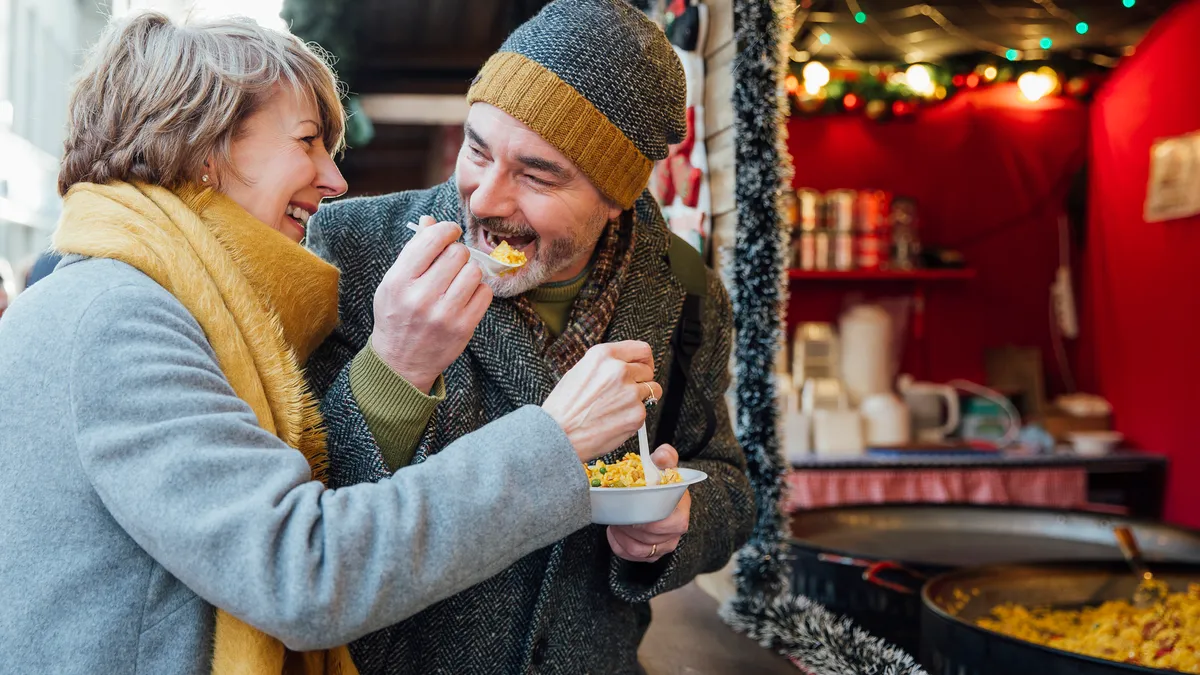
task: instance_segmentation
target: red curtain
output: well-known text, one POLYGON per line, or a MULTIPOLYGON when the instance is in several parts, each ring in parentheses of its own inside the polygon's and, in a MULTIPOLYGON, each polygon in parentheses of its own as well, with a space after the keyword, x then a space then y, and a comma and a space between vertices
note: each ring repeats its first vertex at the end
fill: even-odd
POLYGON ((1163 17, 1099 93, 1092 110, 1092 173, 1087 258, 1084 360, 1095 377, 1088 383, 1114 402, 1116 426, 1138 446, 1170 456, 1167 519, 1200 528, 1200 491, 1193 485, 1200 472, 1200 327, 1200 218, 1146 224, 1142 216, 1148 178, 1150 146, 1156 139, 1200 130, 1200 106, 1196 102, 1200 78, 1195 66, 1200 49, 1200 1, 1190 0, 1163 17))
MULTIPOLYGON (((984 349, 1012 344, 1039 348, 1051 373, 1057 373, 1049 325, 1049 289, 1057 264, 1057 223, 1074 173, 1083 163, 1086 151, 1087 107, 1073 99, 1047 98, 1035 103, 1023 99, 1013 84, 960 93, 947 103, 918 112, 913 117, 880 124, 857 116, 795 118, 788 121, 789 143, 795 166, 794 186, 827 190, 839 188, 876 188, 917 199, 922 243, 960 249, 979 274, 976 280, 927 283, 924 340, 909 342, 903 369, 919 377, 942 381, 958 377, 984 380, 984 349)), ((795 282, 792 286, 788 320, 793 329, 798 320, 830 320, 838 314, 847 291, 873 295, 903 295, 915 289, 910 284, 795 282)), ((1057 390, 1057 377, 1051 377, 1046 384, 1057 390)))

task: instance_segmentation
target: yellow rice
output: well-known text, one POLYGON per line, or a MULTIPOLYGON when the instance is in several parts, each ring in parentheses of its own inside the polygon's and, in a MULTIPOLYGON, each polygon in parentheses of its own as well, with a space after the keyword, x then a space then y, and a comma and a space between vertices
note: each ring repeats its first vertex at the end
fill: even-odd
POLYGON ((1186 592, 1167 593, 1166 585, 1155 581, 1164 593, 1163 601, 1149 608, 1140 609, 1123 600, 1106 602, 1099 606, 1075 611, 1031 608, 1010 603, 993 609, 991 618, 978 619, 977 623, 980 627, 1033 643, 1098 658, 1187 673, 1200 673, 1200 584, 1191 584, 1186 592))
MULTIPOLYGON (((599 459, 593 466, 584 466, 588 474, 588 479, 592 487, 646 487, 645 477, 640 455, 632 453, 627 453, 620 461, 608 464, 599 459)), ((660 472, 660 484, 678 483, 683 481, 676 469, 665 469, 660 472)))

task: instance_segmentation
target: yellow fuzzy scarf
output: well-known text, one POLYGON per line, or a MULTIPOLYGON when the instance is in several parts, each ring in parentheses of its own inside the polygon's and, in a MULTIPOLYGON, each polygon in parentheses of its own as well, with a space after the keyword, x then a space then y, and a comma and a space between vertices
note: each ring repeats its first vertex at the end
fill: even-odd
MULTIPOLYGON (((210 189, 173 191, 144 184, 114 183, 106 185, 78 184, 68 192, 53 246, 61 252, 120 260, 142 271, 176 297, 201 325, 233 390, 252 408, 260 425, 306 456, 316 480, 325 480, 325 440, 316 403, 308 390, 299 366, 337 324, 337 270, 254 217, 223 195, 210 189)), ((282 673, 353 675, 357 672, 345 647, 327 651, 298 653, 287 651, 281 642, 218 609, 214 636, 213 675, 278 675, 282 673)))

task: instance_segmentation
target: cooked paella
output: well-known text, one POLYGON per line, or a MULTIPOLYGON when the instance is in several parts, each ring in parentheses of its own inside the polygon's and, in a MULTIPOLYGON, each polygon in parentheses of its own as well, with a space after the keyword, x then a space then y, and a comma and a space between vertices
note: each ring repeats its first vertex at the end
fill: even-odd
MULTIPOLYGON (((622 488, 627 487, 642 487, 646 486, 644 471, 640 455, 633 453, 626 453, 624 457, 618 462, 607 464, 602 460, 598 460, 591 466, 584 465, 588 475, 588 479, 592 487, 622 488)), ((660 471, 660 484, 666 484, 682 482, 682 477, 673 467, 660 471)))
POLYGON ((490 255, 494 259, 507 264, 517 266, 522 266, 526 264, 527 260, 526 254, 522 251, 514 248, 509 245, 507 241, 502 241, 499 245, 494 248, 490 255))
POLYGON ((1162 600, 1145 608, 1140 608, 1125 600, 1108 601, 1099 606, 1075 610, 1058 610, 1009 604, 992 609, 992 617, 977 620, 979 627, 1037 644, 1098 658, 1187 673, 1200 673, 1200 584, 1191 584, 1186 592, 1169 593, 1165 583, 1152 581, 1162 600))

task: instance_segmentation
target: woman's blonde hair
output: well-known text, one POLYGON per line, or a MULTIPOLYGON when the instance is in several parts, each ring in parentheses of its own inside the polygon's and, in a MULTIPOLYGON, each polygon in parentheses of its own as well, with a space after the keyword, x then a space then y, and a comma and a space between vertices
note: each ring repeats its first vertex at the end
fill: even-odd
POLYGON ((339 85, 326 52, 313 43, 307 45, 291 34, 262 27, 249 19, 224 19, 180 25, 158 12, 141 12, 112 24, 91 51, 74 86, 69 109, 69 126, 58 183, 60 195, 79 182, 141 181, 173 188, 198 180, 204 172, 239 176, 230 162, 230 147, 245 119, 257 110, 282 84, 316 105, 324 143, 332 155, 343 149, 345 118, 339 85), (204 162, 211 157, 217 165, 205 169, 204 162))

